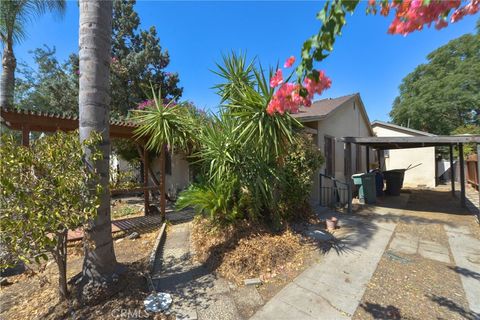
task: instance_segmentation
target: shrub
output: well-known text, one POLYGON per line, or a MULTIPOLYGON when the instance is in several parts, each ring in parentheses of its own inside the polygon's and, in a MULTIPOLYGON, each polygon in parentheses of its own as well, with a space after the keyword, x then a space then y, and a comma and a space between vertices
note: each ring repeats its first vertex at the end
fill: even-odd
MULTIPOLYGON (((82 148, 94 146, 100 138, 96 136, 89 140, 83 145, 79 142, 78 133, 68 134, 60 132, 37 139, 30 148, 17 145, 11 136, 2 135, 0 151, 0 185, 1 189, 0 202, 0 242, 11 253, 20 260, 28 263, 33 260, 40 264, 41 259, 47 259, 50 253, 57 265, 59 272, 59 290, 61 298, 67 298, 68 294, 66 280, 67 232, 82 225, 95 216, 98 203, 99 186, 86 184, 90 174, 83 163, 82 148)), ((101 154, 95 150, 91 156, 93 160, 100 159, 101 154)), ((0 261, 0 268, 8 267, 8 261, 0 261)))
POLYGON ((291 144, 285 158, 284 169, 284 177, 283 182, 280 187, 280 195, 279 208, 284 219, 294 219, 302 216, 307 213, 309 207, 308 202, 313 182, 313 177, 316 171, 322 166, 324 159, 320 151, 315 145, 311 136, 307 134, 297 134, 295 143, 291 144))

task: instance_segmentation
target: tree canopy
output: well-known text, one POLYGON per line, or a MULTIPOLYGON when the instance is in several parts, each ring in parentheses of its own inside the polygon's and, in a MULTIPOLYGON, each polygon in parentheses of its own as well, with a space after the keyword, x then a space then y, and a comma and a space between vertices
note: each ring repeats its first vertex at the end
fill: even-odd
MULTIPOLYGON (((179 79, 178 74, 164 71, 170 61, 169 55, 167 50, 162 49, 156 29, 152 26, 147 30, 140 29, 140 19, 134 8, 136 0, 114 1, 112 33, 111 94, 111 118, 118 118, 126 116, 129 110, 134 108, 140 103, 148 98, 151 84, 161 91, 162 97, 171 100, 177 100, 182 94, 182 89, 178 85, 179 79)), ((36 68, 22 64, 18 72, 20 76, 16 84, 16 104, 19 108, 59 113, 74 114, 78 113, 78 54, 71 54, 67 61, 59 62, 55 56, 55 48, 44 47, 32 51, 36 68)))
POLYGON ((393 103, 393 108, 390 115, 394 123, 416 129, 438 134, 450 134, 457 128, 471 125, 476 126, 480 125, 480 28, 477 27, 477 34, 466 34, 433 51, 427 56, 428 62, 420 65, 403 79, 399 89, 400 93, 393 103))

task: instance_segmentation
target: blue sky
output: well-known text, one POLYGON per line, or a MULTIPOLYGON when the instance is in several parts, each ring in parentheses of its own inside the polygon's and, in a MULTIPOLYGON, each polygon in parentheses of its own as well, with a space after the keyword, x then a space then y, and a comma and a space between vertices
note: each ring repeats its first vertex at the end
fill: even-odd
MULTIPOLYGON (((215 68, 215 62, 220 60, 222 54, 232 51, 246 51, 250 57, 257 56, 264 66, 282 64, 287 57, 294 55, 298 57, 303 41, 316 32, 320 26, 314 15, 323 5, 319 2, 252 1, 240 2, 236 1, 220 2, 197 1, 193 2, 139 1, 136 6, 143 28, 155 25, 159 34, 162 47, 170 52, 171 62, 167 69, 178 73, 184 90, 183 99, 193 101, 200 107, 214 111, 220 100, 211 88, 219 79, 210 70, 215 68)), ((388 114, 402 78, 412 71, 417 65, 426 61, 426 55, 434 49, 463 34, 473 32, 478 15, 469 17, 440 31, 431 28, 406 36, 393 36, 386 33, 391 18, 365 15, 365 3, 362 3, 352 17, 348 16, 342 36, 337 39, 333 53, 318 66, 332 79, 332 87, 319 98, 334 97, 359 92, 364 102, 371 120, 388 120, 388 114)), ((44 45, 57 48, 57 55, 60 60, 66 59, 70 53, 78 51, 78 2, 69 0, 66 15, 61 19, 47 15, 38 19, 27 28, 28 39, 16 46, 15 51, 18 60, 32 62, 29 51, 44 45)))

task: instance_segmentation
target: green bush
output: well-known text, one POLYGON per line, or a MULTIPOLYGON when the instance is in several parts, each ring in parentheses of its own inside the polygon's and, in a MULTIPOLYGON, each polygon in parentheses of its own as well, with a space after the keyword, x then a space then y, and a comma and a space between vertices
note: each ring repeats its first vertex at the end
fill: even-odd
POLYGON ((293 219, 301 217, 308 213, 309 206, 308 203, 313 181, 313 177, 315 173, 324 163, 324 159, 320 151, 316 146, 311 136, 307 134, 298 134, 295 142, 291 145, 285 158, 284 169, 284 182, 280 187, 280 195, 279 208, 284 219, 293 219))
POLYGON ((237 181, 229 180, 224 181, 220 180, 213 180, 215 181, 193 185, 181 193, 176 204, 178 211, 187 207, 193 207, 197 212, 209 218, 214 224, 223 224, 230 223, 241 217, 237 201, 238 185, 237 181))
MULTIPOLYGON (((95 216, 98 203, 99 186, 86 184, 92 178, 83 161, 83 148, 88 146, 91 150, 97 150, 93 147, 98 145, 100 137, 96 136, 81 145, 77 133, 70 134, 60 132, 35 139, 30 148, 18 145, 12 136, 2 134, 0 152, 0 230, 0 242, 4 248, 18 260, 28 262, 35 261, 39 263, 42 259, 48 259, 50 253, 59 268, 59 289, 62 299, 67 297, 66 277, 67 231, 78 228, 95 216)), ((94 160, 101 158, 101 153, 94 151, 90 157, 94 160)), ((0 261, 0 268, 8 267, 11 261, 0 261)))

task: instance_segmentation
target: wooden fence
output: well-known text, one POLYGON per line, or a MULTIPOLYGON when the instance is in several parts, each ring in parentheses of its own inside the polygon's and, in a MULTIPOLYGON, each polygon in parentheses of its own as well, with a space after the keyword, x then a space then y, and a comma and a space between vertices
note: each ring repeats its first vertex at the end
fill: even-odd
POLYGON ((468 183, 474 187, 477 191, 479 190, 478 171, 478 157, 477 153, 472 155, 468 156, 466 160, 466 165, 467 183, 468 183))

